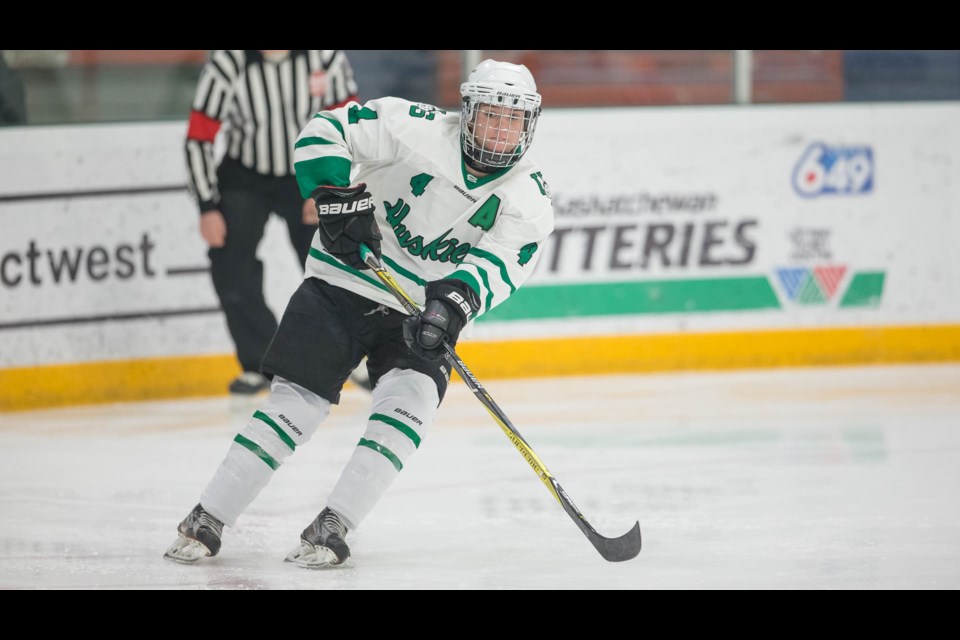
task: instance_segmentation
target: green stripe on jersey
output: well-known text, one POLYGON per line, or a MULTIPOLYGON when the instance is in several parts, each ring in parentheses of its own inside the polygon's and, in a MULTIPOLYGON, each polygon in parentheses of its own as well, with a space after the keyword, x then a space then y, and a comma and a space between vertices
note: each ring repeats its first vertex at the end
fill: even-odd
POLYGON ((345 134, 341 123, 337 120, 328 116, 325 116, 319 113, 313 117, 325 120, 331 123, 337 130, 342 138, 345 140, 345 134))
POLYGON ((348 266, 336 259, 323 253, 312 247, 309 249, 309 256, 314 258, 354 276, 359 278, 384 291, 388 291, 387 287, 380 282, 365 275, 359 271, 348 266))
POLYGON ((302 148, 307 146, 316 145, 324 145, 337 144, 321 137, 307 137, 298 140, 295 144, 295 148, 302 148))
POLYGON ((404 268, 388 257, 382 254, 381 258, 391 269, 410 280, 422 286, 426 286, 427 281, 421 278, 415 274, 404 268))
POLYGON ((403 466, 400 460, 395 454, 385 447, 373 441, 361 438, 357 446, 364 446, 380 453, 392 463, 398 472, 402 470, 403 466))
POLYGON ((467 272, 458 270, 452 273, 445 278, 450 279, 454 279, 459 280, 465 283, 473 289, 479 298, 480 292, 480 285, 472 275, 467 272))
POLYGON ((506 266, 499 257, 489 252, 474 247, 470 249, 469 254, 484 258, 499 268, 502 279, 509 287, 511 291, 511 294, 516 291, 516 287, 512 283, 508 275, 506 266))
POLYGON ((414 444, 416 448, 419 448, 421 439, 414 429, 396 419, 386 415, 376 413, 371 415, 369 419, 382 422, 395 428, 408 437, 414 444))
POLYGON ((295 163, 296 178, 302 194, 306 185, 307 194, 303 197, 308 197, 315 187, 323 185, 342 186, 349 186, 350 178, 351 162, 347 159, 335 156, 316 158, 295 163))
POLYGON ((472 265, 478 272, 488 292, 485 304, 485 308, 483 312, 487 312, 491 309, 493 294, 492 288, 490 287, 487 272, 483 269, 476 265, 472 265))

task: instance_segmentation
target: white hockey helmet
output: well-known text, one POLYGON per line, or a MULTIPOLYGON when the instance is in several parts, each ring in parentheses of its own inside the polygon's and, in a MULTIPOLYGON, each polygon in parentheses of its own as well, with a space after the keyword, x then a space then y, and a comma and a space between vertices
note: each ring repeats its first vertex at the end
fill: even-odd
MULTIPOLYGON (((541 109, 541 96, 537 91, 533 76, 526 66, 487 59, 474 68, 460 88, 462 99, 461 124, 461 145, 465 162, 474 169, 487 173, 492 173, 517 163, 530 146, 541 109), (522 119, 519 140, 515 147, 498 151, 491 151, 484 148, 484 140, 478 138, 475 126, 481 105, 494 105, 508 108, 502 120, 522 119)), ((499 130, 486 129, 487 137, 497 134, 499 130)))

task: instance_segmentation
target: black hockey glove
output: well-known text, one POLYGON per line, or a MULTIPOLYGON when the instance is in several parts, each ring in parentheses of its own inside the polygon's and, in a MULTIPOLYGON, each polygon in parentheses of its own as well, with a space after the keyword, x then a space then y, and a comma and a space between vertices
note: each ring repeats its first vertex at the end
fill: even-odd
POLYGON ((418 356, 427 360, 439 360, 445 353, 442 343, 447 341, 451 346, 455 346, 460 333, 467 321, 473 317, 480 308, 479 298, 476 292, 464 282, 456 279, 444 279, 436 281, 428 282, 426 286, 426 305, 420 317, 411 317, 404 321, 403 326, 404 339, 410 349, 418 356))
POLYGON ((371 194, 367 192, 365 182, 352 187, 319 186, 310 194, 316 203, 319 220, 319 237, 327 252, 351 267, 361 270, 369 268, 360 257, 359 244, 366 244, 379 259, 381 255, 381 234, 374 216, 375 208, 371 194))

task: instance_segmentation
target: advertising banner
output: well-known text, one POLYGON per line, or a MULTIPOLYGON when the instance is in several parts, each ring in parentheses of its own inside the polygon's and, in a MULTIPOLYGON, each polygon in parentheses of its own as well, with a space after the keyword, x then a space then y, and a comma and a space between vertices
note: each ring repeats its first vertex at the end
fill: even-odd
MULTIPOLYGON (((675 108, 545 109, 530 154, 541 169, 532 176, 553 201, 556 232, 541 246, 530 248, 540 258, 533 276, 515 295, 477 321, 470 338, 459 347, 474 370, 483 375, 541 375, 690 368, 960 359, 960 195, 955 177, 960 138, 960 103, 916 103, 689 107, 675 108)), ((0 398, 0 409, 79 401, 182 393, 193 381, 165 388, 158 378, 195 372, 195 379, 217 378, 203 390, 219 389, 236 368, 233 349, 212 285, 195 206, 185 189, 184 122, 0 129, 0 398), (66 393, 91 376, 100 376, 108 393, 96 386, 66 393)), ((278 318, 301 277, 283 225, 274 217, 258 252, 265 265, 266 298, 278 318)))

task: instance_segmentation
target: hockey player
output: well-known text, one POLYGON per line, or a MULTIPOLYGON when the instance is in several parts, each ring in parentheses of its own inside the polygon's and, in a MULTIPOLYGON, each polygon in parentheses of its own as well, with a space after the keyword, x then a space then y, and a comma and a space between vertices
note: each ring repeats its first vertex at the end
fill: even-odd
POLYGON ((271 379, 271 393, 235 439, 195 507, 179 525, 177 538, 164 557, 187 564, 219 553, 223 526, 232 526, 288 456, 305 443, 339 400, 342 386, 357 363, 365 356, 372 386, 371 408, 365 431, 321 512, 306 528, 286 560, 309 569, 341 564, 350 556, 346 534, 360 525, 422 443, 446 390, 450 373, 441 343, 455 345, 463 329, 477 317, 504 302, 533 273, 542 244, 553 229, 553 211, 547 184, 537 167, 525 156, 532 142, 542 101, 527 67, 485 59, 461 86, 462 110, 459 114, 396 98, 384 98, 318 113, 301 133, 295 147, 296 175, 302 194, 316 200, 320 222, 306 265, 306 277, 289 303, 263 361, 262 373, 271 379), (368 245, 424 311, 420 318, 408 316, 360 258, 360 243, 368 245))

